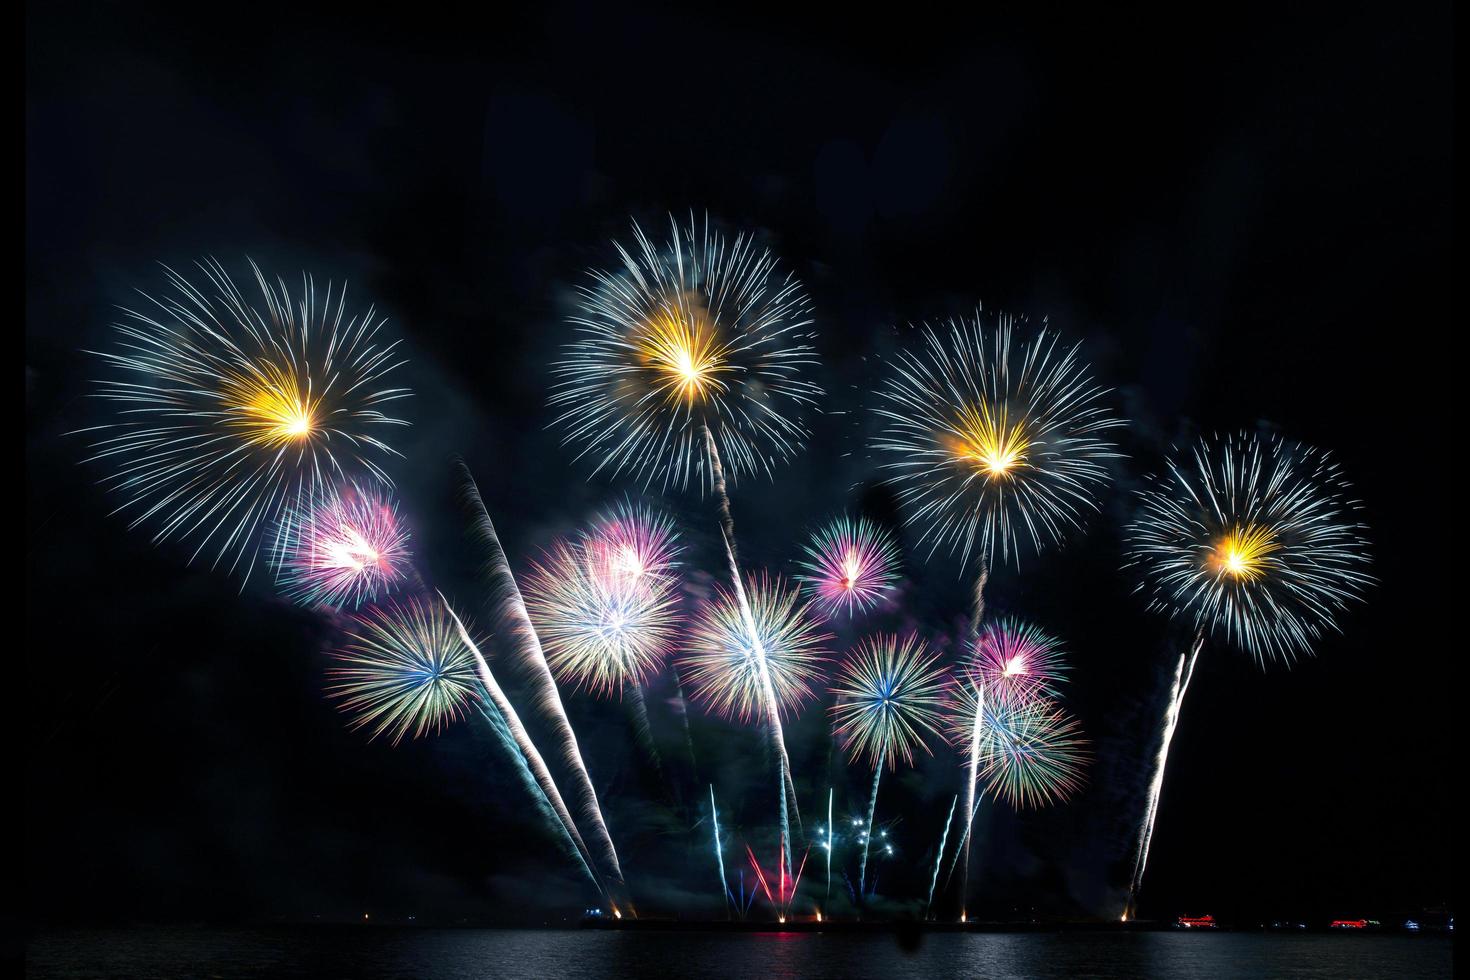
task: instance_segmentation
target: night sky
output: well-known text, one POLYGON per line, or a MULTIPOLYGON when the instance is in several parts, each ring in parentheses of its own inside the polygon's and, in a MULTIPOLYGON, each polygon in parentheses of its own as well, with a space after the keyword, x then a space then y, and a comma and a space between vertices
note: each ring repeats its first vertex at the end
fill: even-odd
MULTIPOLYGON (((26 25, 26 634, 23 677, 25 905, 34 921, 403 919, 446 921, 536 920, 577 913, 591 898, 543 829, 493 741, 476 725, 396 748, 350 733, 321 692, 331 625, 275 596, 265 574, 246 584, 125 528, 74 430, 99 421, 106 406, 84 396, 117 306, 164 287, 160 270, 212 254, 241 276, 249 255, 274 275, 344 280, 406 340, 413 398, 394 474, 427 576, 489 629, 451 459, 461 455, 474 472, 516 568, 632 485, 589 478, 547 426, 546 392, 573 288, 636 218, 655 225, 692 210, 759 233, 811 292, 826 396, 808 451, 769 482, 742 480, 732 495, 744 561, 787 573, 807 530, 843 508, 894 517, 867 451, 869 393, 904 324, 994 307, 1049 322, 1083 346, 1130 428, 1101 513, 1063 548, 992 577, 990 608, 1039 622, 1066 641, 1075 663, 1068 698, 1098 752, 1087 789, 1066 807, 1018 816, 988 805, 979 818, 977 909, 1111 917, 1119 912, 1169 674, 1184 636, 1145 609, 1119 564, 1130 493, 1177 439, 1263 424, 1334 451, 1363 501, 1379 583, 1309 661, 1268 671, 1219 644, 1205 651, 1177 734, 1142 904, 1146 915, 1384 915, 1448 902, 1452 859, 1450 727, 1458 656, 1440 620, 1453 601, 1444 561, 1459 548, 1449 510, 1457 461, 1450 438, 1450 7, 1331 5, 1316 13, 1042 16, 1035 22, 906 22, 899 11, 833 16, 507 9, 476 23, 406 7, 398 21, 363 21, 361 9, 158 13, 119 3, 33 5, 26 25)), ((706 823, 688 829, 710 780, 736 839, 770 834, 759 736, 692 711, 698 782, 682 766, 667 678, 649 692, 666 778, 639 761, 624 708, 575 695, 567 698, 635 894, 645 911, 720 912, 706 823)), ((905 856, 880 868, 882 893, 920 896, 943 813, 961 783, 957 757, 944 749, 886 786, 879 809, 905 856)), ((877 623, 949 631, 964 619, 968 580, 955 559, 924 560, 906 531, 905 610, 877 623)), ((830 760, 822 707, 810 706, 788 734, 809 825, 835 779, 839 813, 861 810, 868 775, 830 760)), ((660 500, 684 525, 700 589, 721 569, 712 502, 676 492, 660 500)))

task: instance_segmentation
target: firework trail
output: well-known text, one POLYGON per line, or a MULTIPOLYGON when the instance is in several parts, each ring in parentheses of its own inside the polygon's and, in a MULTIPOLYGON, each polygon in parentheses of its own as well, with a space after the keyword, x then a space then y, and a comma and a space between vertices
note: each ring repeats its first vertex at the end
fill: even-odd
POLYGON ((1249 432, 1198 440, 1189 453, 1169 459, 1166 473, 1141 493, 1140 509, 1127 534, 1130 563, 1142 570, 1150 608, 1192 625, 1195 641, 1177 668, 1164 721, 1164 732, 1140 832, 1124 918, 1134 915, 1156 820, 1170 745, 1197 660, 1206 640, 1215 637, 1250 654, 1260 666, 1279 660, 1289 665, 1297 654, 1307 654, 1326 632, 1339 630, 1337 618, 1372 585, 1364 529, 1353 514, 1361 506, 1349 496, 1351 488, 1328 453, 1276 436, 1263 439, 1249 432))
POLYGON ((606 897, 607 890, 599 875, 592 871, 592 857, 543 758, 522 723, 514 707, 504 693, 478 646, 472 639, 463 623, 441 593, 442 608, 451 619, 463 646, 471 655, 482 686, 494 705, 504 725, 525 763, 534 776, 538 789, 553 811, 566 836, 574 845, 579 858, 587 868, 592 881, 606 897))
POLYGON ((996 558, 1018 564, 1022 532, 1035 550, 1060 540, 1068 529, 1080 527, 1084 513, 1097 510, 1096 492, 1110 480, 1104 462, 1119 454, 1100 434, 1121 424, 1099 403, 1103 395, 1078 355, 1079 345, 1068 349, 1044 326, 1013 347, 1014 320, 1002 315, 987 324, 978 310, 974 321, 950 320, 946 334, 926 324, 919 329, 920 346, 897 354, 892 372, 879 392, 880 404, 875 410, 884 427, 872 447, 888 460, 882 464, 910 520, 921 527, 920 543, 929 542, 931 555, 942 546, 966 560, 975 552, 989 567, 996 558))
POLYGON ((378 337, 382 323, 372 310, 348 316, 345 292, 329 284, 320 298, 311 277, 303 273, 301 295, 294 300, 282 279, 272 285, 253 262, 249 263, 260 295, 249 301, 217 261, 208 259, 195 263, 205 280, 197 286, 167 267, 163 270, 172 292, 158 299, 142 294, 149 313, 124 309, 116 351, 94 353, 115 376, 98 382, 95 396, 116 407, 113 422, 80 431, 97 436, 87 460, 112 467, 101 483, 124 498, 115 512, 132 511, 131 527, 154 523, 154 541, 176 540, 192 543, 191 562, 211 550, 213 567, 226 561, 248 581, 261 543, 259 531, 279 525, 289 507, 302 506, 331 481, 360 479, 391 485, 379 461, 396 453, 382 438, 389 427, 408 424, 384 414, 383 407, 410 394, 407 389, 384 387, 385 378, 402 364, 392 344, 378 337))
POLYGON ((271 556, 282 591, 293 600, 307 606, 356 607, 392 590, 408 573, 410 557, 407 545, 410 533, 401 523, 395 502, 376 488, 351 485, 319 492, 304 508, 289 508, 276 537, 271 556))
POLYGON ((730 903, 734 901, 733 896, 728 886, 723 855, 723 851, 713 784, 710 784, 711 813, 713 825, 713 837, 723 895, 725 896, 727 911, 730 903))
MULTIPOLYGON (((558 807, 564 808, 559 797, 555 803, 546 795, 546 791, 533 772, 531 766, 507 720, 499 711, 480 704, 480 711, 501 744, 514 761, 517 773, 525 787, 549 822, 558 832, 557 837, 567 855, 573 858, 595 888, 605 896, 606 890, 588 862, 589 857, 579 837, 575 836, 575 827, 558 811, 558 807)), ((544 764, 537 756, 534 763, 544 771, 544 764)))
POLYGON ((798 565, 803 571, 795 580, 802 582, 814 604, 830 619, 842 613, 850 616, 870 608, 892 590, 898 579, 897 567, 898 549, 892 534, 864 517, 855 521, 843 516, 817 531, 805 548, 806 560, 798 565))
POLYGON ((831 709, 838 737, 852 760, 865 760, 873 766, 874 774, 860 863, 859 894, 865 894, 866 872, 881 774, 884 768, 896 769, 899 757, 911 766, 915 747, 930 751, 924 741, 925 734, 938 734, 947 676, 937 665, 938 657, 914 636, 880 635, 864 639, 839 671, 833 692, 837 701, 831 709))
POLYGON ((829 787, 829 803, 828 807, 826 833, 827 839, 824 845, 826 852, 826 894, 824 902, 830 905, 830 892, 831 868, 834 845, 833 804, 833 788, 829 787))
POLYGON ((690 649, 682 659, 693 697, 717 712, 744 722, 757 718, 766 723, 778 763, 779 818, 784 829, 795 811, 795 797, 782 732, 782 711, 796 709, 815 693, 812 687, 824 658, 821 644, 830 637, 820 633, 800 603, 798 592, 778 579, 763 577, 751 579, 749 590, 738 580, 730 592, 717 585, 713 599, 706 605, 690 637, 690 649))
POLYGON ((978 804, 978 788, 983 785, 988 792, 1017 809, 1043 806, 1064 801, 1082 786, 1084 768, 1091 758, 1076 722, 1047 697, 1017 702, 990 695, 979 676, 971 672, 952 688, 946 719, 947 734, 952 744, 964 747, 968 774, 964 828, 949 873, 965 857, 961 881, 961 922, 966 920, 964 905, 968 894, 969 867, 968 848, 978 804))
POLYGON ((461 462, 465 499, 473 513, 475 530, 488 556, 486 568, 492 582, 503 630, 511 639, 511 648, 536 689, 538 708, 551 720, 558 739, 562 758, 573 775, 583 817, 593 828, 593 836, 599 846, 600 862, 620 887, 624 881, 621 868, 578 744, 538 638, 494 527, 469 468, 461 462))
POLYGON ((1198 657, 1203 647, 1203 634, 1196 637, 1191 653, 1181 656, 1174 674, 1161 742, 1150 787, 1144 820, 1140 828, 1134 869, 1130 881, 1129 894, 1122 920, 1127 921, 1135 915, 1137 895, 1142 883, 1162 791, 1170 745, 1178 723, 1183 701, 1198 657))
MULTIPOLYGON (((762 659, 738 563, 725 474, 772 474, 772 463, 793 456, 808 436, 800 415, 821 396, 821 388, 800 378, 802 370, 817 363, 811 341, 810 303, 795 277, 779 274, 775 257, 743 233, 730 242, 706 220, 701 232, 692 216, 686 229, 671 219, 668 245, 655 245, 634 222, 634 250, 615 244, 623 268, 614 272, 592 271, 593 285, 582 290, 576 340, 565 348, 550 398, 566 442, 583 444, 577 458, 590 454, 599 461, 593 471, 625 472, 647 484, 660 476, 665 485, 713 487, 719 499, 721 526, 735 594, 743 610, 757 658, 762 659)), ((801 822, 774 693, 767 690, 766 721, 778 761, 781 829, 789 848, 791 816, 801 822)))
POLYGON ((945 822, 940 839, 926 904, 926 918, 932 906, 934 894, 945 849, 950 826, 953 821, 955 810, 958 800, 958 794, 952 800, 951 808, 945 822))

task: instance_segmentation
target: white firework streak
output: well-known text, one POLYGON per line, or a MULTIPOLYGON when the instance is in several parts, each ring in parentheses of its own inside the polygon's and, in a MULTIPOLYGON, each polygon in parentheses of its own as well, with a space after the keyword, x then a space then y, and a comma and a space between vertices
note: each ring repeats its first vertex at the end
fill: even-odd
POLYGON ((568 838, 574 842, 579 858, 588 869, 589 875, 600 891, 606 894, 606 890, 598 877, 591 869, 591 854, 581 836, 545 762, 523 725, 513 705, 505 695, 482 653, 443 594, 439 593, 441 601, 454 623, 462 640, 473 654, 480 679, 525 762, 533 774, 538 787, 549 803, 568 838))
POLYGON ((940 840, 926 903, 926 916, 931 908, 944 852, 950 827, 952 823, 958 799, 958 794, 952 800, 951 808, 944 825, 940 840))
POLYGON ((1170 698, 1166 711, 1161 743, 1156 760, 1154 776, 1151 782, 1145 816, 1140 828, 1135 865, 1130 885, 1127 901, 1122 919, 1126 921, 1136 914, 1137 896, 1142 884, 1160 801, 1171 742, 1178 724, 1184 698, 1204 642, 1203 634, 1198 634, 1190 654, 1180 656, 1172 682, 1170 698))
POLYGON ((713 784, 710 785, 711 812, 713 827, 713 835, 722 889, 727 910, 731 902, 731 895, 727 882, 716 804, 713 784))
POLYGON ((561 753, 576 782, 582 817, 593 826, 593 834, 600 846, 602 862, 618 885, 624 881, 617 854, 603 817, 598 800, 576 738, 503 548, 468 467, 461 462, 466 500, 477 512, 476 530, 489 554, 487 569, 492 578, 498 580, 499 612, 513 641, 511 645, 537 690, 538 707, 551 720, 560 743, 561 753))
POLYGON ((704 434, 715 491, 719 504, 722 533, 734 590, 754 653, 767 716, 767 722, 778 762, 779 819, 786 865, 791 868, 792 842, 790 819, 793 814, 800 830, 800 818, 774 685, 771 680, 764 647, 745 591, 734 542, 734 526, 721 458, 711 430, 705 425, 704 434))

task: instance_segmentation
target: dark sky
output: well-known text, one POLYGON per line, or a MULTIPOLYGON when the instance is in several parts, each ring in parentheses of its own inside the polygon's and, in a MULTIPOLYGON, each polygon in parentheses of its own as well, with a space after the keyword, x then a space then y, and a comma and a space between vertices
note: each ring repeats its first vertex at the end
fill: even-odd
MULTIPOLYGON (((992 608, 1032 618, 1067 640, 1075 666, 1069 698, 1099 752, 1087 791, 1065 808, 1018 817, 990 807, 981 814, 979 906, 1110 917, 1118 911, 1167 678, 1181 638, 1143 609, 1117 564, 1129 490, 1177 437, 1264 422, 1336 452, 1364 502, 1380 584, 1311 661, 1265 672, 1223 646, 1206 650, 1176 740, 1144 902, 1145 912, 1324 916, 1388 913, 1449 900, 1451 727, 1457 658, 1440 619, 1449 605, 1450 449, 1450 8, 1390 4, 1204 18, 1050 12, 1032 22, 910 22, 899 13, 814 16, 507 9, 480 23, 406 7, 395 21, 307 9, 149 12, 131 4, 60 3, 30 9, 26 53, 26 627, 24 692, 26 905, 36 921, 386 917, 486 920, 562 915, 588 898, 535 819, 491 740, 472 726, 397 749, 348 733, 321 693, 329 624, 274 597, 269 584, 183 566, 187 551, 126 531, 67 431, 95 422, 104 406, 82 397, 97 369, 80 350, 106 343, 114 305, 163 286, 158 268, 213 254, 242 275, 247 254, 274 273, 348 280, 407 340, 414 426, 395 475, 429 576, 487 623, 454 495, 453 453, 470 463, 516 566, 628 486, 588 480, 545 427, 549 360, 564 337, 567 292, 628 222, 694 209, 761 233, 806 283, 816 308, 826 401, 810 451, 770 484, 742 482, 734 506, 746 561, 786 570, 806 529, 838 509, 888 509, 863 449, 865 396, 899 324, 992 306, 1049 320, 1084 346, 1132 427, 1102 515, 1069 547, 993 579, 992 608)), ((756 736, 693 714, 699 782, 671 761, 661 783, 630 747, 625 712, 578 697, 569 699, 634 889, 648 909, 718 907, 706 824, 689 830, 694 794, 715 780, 726 824, 755 841, 770 828, 750 774, 762 765, 756 736)), ((892 895, 915 894, 960 772, 945 750, 886 789, 882 806, 904 857, 884 868, 892 895)), ((820 708, 809 709, 790 735, 810 822, 833 775, 840 810, 858 811, 867 777, 831 763, 820 708)), ((955 563, 908 554, 908 615, 937 631, 964 616, 965 584, 955 563)), ((663 501, 686 525, 699 567, 719 571, 709 502, 677 495, 663 501)), ((672 759, 679 745, 664 685, 651 692, 656 734, 672 759)))

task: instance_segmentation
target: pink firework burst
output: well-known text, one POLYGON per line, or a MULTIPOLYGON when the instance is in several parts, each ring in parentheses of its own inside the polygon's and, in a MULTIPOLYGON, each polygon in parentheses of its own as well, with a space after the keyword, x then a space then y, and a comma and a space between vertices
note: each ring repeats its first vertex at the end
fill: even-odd
POLYGON ((327 492, 288 518, 279 536, 274 556, 283 593, 303 605, 356 606, 390 592, 407 571, 410 558, 407 543, 410 535, 399 519, 396 503, 375 489, 349 486, 327 492))
POLYGON ((968 668, 970 675, 999 701, 1009 704, 1019 704, 1045 697, 1056 697, 1058 685, 1065 680, 1067 668, 1063 652, 1058 642, 1036 627, 1010 619, 1002 619, 985 625, 975 640, 968 668))
POLYGON ((809 596, 827 618, 831 618, 840 613, 853 614, 870 608, 892 590, 898 579, 897 565, 898 549, 890 533, 865 517, 854 520, 844 516, 833 521, 816 532, 805 550, 806 560, 799 563, 802 573, 796 577, 804 586, 809 596))
POLYGON ((678 567, 680 550, 674 525, 670 519, 644 507, 625 502, 595 521, 583 539, 583 548, 608 583, 632 586, 643 584, 654 585, 672 580, 678 567))

